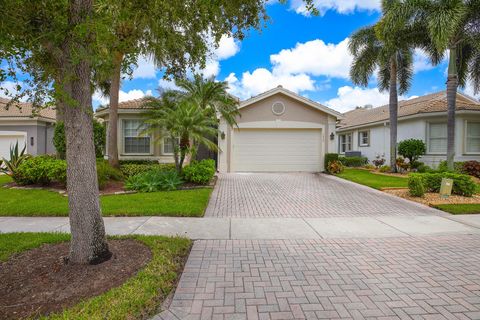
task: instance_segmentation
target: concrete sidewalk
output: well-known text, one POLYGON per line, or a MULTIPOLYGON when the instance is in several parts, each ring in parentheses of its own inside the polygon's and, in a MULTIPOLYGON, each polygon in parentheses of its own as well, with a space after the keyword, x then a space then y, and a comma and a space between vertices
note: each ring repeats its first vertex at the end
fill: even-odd
MULTIPOLYGON (((433 216, 404 216, 352 217, 312 218, 259 218, 255 219, 243 218, 186 218, 164 217, 104 217, 107 233, 113 235, 143 234, 148 235, 181 235, 195 240, 202 239, 212 239, 225 240, 232 239, 265 240, 270 239, 275 240, 337 238, 371 238, 446 235, 464 235, 473 234, 480 235, 480 215, 462 215, 445 217, 433 216)), ((0 217, 0 232, 69 232, 68 217, 0 217)))

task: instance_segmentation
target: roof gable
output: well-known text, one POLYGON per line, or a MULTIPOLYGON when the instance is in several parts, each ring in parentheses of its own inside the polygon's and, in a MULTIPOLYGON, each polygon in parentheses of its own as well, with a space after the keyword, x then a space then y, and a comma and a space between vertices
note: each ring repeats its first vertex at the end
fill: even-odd
POLYGON ((55 108, 51 107, 47 107, 35 110, 32 103, 24 102, 18 102, 12 103, 7 109, 7 104, 11 101, 8 99, 0 98, 0 118, 27 118, 34 119, 42 118, 48 120, 56 120, 56 112, 55 108))

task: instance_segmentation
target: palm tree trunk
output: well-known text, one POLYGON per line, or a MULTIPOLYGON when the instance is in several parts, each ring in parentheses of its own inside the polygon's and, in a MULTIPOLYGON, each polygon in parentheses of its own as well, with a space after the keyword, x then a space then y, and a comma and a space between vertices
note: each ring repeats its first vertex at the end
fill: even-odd
POLYGON ((390 133, 390 166, 392 172, 397 172, 396 160, 397 156, 397 129, 398 107, 397 79, 397 67, 396 60, 393 56, 390 61, 390 72, 389 95, 389 111, 390 133))
MULTIPOLYGON (((110 258, 111 254, 106 241, 104 223, 101 215, 96 168, 95 150, 94 146, 92 116, 91 67, 88 60, 83 59, 66 67, 73 73, 70 81, 71 87, 71 97, 75 104, 66 106, 64 111, 67 154, 67 184, 71 237, 70 250, 68 259, 69 263, 82 264, 90 264, 99 263, 110 258)), ((92 0, 70 0, 70 18, 69 23, 72 28, 85 23, 92 11, 92 0)), ((84 39, 70 40, 65 53, 66 61, 73 61, 73 52, 88 52, 89 42, 94 40, 88 37, 84 39)))
POLYGON ((116 52, 114 59, 114 67, 111 80, 110 91, 109 95, 110 97, 109 113, 108 134, 108 160, 111 166, 115 167, 119 167, 118 144, 118 114, 119 94, 120 86, 121 70, 121 66, 123 59, 123 53, 116 52))
POLYGON ((456 99, 458 85, 457 62, 457 50, 456 46, 450 47, 450 53, 448 70, 447 85, 447 104, 448 108, 447 117, 447 165, 449 170, 454 171, 455 144, 455 121, 456 99))

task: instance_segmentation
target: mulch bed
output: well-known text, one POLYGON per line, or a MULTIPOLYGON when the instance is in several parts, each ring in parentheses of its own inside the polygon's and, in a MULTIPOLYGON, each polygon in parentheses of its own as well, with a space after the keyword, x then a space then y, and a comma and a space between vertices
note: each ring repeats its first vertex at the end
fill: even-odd
POLYGON ((53 312, 58 312, 67 307, 73 306, 85 298, 96 296, 114 287, 121 285, 149 262, 152 256, 150 249, 141 242, 131 239, 109 241, 109 247, 113 254, 112 259, 97 265, 64 265, 62 257, 68 255, 69 243, 63 243, 52 245, 44 245, 38 248, 30 250, 10 258, 7 262, 0 263, 0 319, 14 319, 47 315, 53 312))
POLYGON ((382 189, 382 191, 399 197, 420 203, 431 206, 442 204, 480 204, 480 195, 474 195, 471 197, 467 197, 456 195, 452 195, 447 198, 442 198, 439 193, 427 193, 422 197, 414 197, 410 195, 408 189, 395 189, 382 189))

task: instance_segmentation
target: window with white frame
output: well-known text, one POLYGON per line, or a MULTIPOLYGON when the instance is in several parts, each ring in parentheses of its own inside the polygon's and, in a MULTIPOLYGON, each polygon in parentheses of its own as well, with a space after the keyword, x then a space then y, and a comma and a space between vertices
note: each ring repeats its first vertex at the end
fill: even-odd
POLYGON ((370 142, 370 131, 366 130, 367 131, 360 131, 359 134, 359 146, 363 147, 365 146, 369 146, 370 142))
POLYGON ((429 123, 428 128, 428 153, 446 153, 447 149, 447 123, 429 123))
POLYGON ((165 154, 173 154, 174 152, 174 150, 173 139, 169 137, 164 137, 163 140, 163 144, 162 142, 163 148, 162 153, 165 154))
POLYGON ((143 121, 139 119, 124 119, 123 122, 124 151, 125 154, 151 154, 151 139, 150 135, 142 134, 142 132, 145 128, 145 125, 143 121))
POLYGON ((340 153, 344 153, 352 150, 352 133, 349 133, 345 134, 340 134, 339 137, 339 143, 340 153))
POLYGON ((473 122, 467 121, 466 124, 466 152, 469 153, 480 153, 480 122, 473 122))

